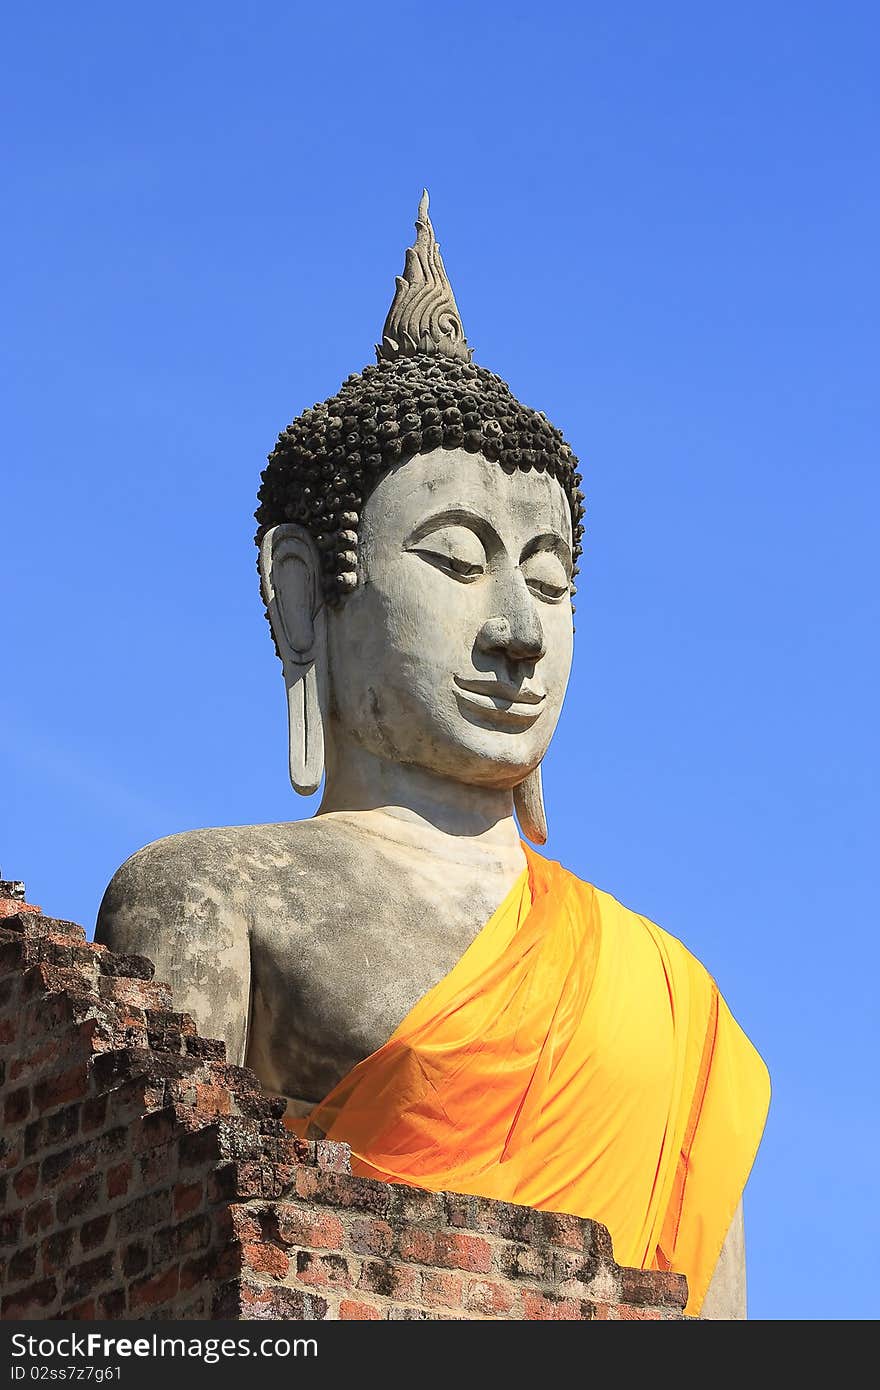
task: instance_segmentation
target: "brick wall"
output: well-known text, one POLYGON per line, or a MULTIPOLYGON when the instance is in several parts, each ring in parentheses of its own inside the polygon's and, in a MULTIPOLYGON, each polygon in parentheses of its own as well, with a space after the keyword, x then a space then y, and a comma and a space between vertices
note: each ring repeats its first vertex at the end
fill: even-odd
POLYGON ((226 1064, 223 1043, 200 1037, 190 1017, 174 1011, 168 987, 153 980, 153 965, 143 957, 118 955, 87 941, 81 927, 44 916, 18 893, 0 897, 0 1197, 0 1318, 569 1319, 681 1319, 687 1291, 681 1276, 622 1269, 614 1263, 609 1234, 599 1223, 471 1197, 431 1193, 351 1176, 346 1145, 297 1141, 283 1126, 284 1101, 264 1093, 252 1072, 226 1064))

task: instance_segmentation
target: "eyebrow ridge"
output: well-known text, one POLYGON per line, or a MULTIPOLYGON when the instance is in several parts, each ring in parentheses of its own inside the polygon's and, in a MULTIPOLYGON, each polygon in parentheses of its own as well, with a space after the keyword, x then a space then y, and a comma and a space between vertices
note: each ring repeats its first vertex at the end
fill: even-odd
POLYGON ((573 564, 573 558, 572 551, 566 539, 557 532, 545 532, 533 538, 524 546, 520 556, 520 563, 540 550, 551 550, 567 563, 570 571, 573 564))
POLYGON ((501 540, 491 523, 484 517, 463 507, 446 507, 419 522, 407 538, 405 545, 409 546, 422 539, 441 524, 463 524, 473 531, 482 542, 488 537, 500 544, 501 540))
MULTIPOLYGON (((408 547, 416 544, 438 526, 445 524, 464 524, 485 544, 488 539, 502 545, 501 538, 487 518, 464 507, 445 507, 419 522, 403 544, 408 547)), ((557 554, 571 571, 573 563, 572 550, 565 538, 556 531, 543 532, 527 541, 520 554, 519 564, 542 549, 548 549, 557 554)))

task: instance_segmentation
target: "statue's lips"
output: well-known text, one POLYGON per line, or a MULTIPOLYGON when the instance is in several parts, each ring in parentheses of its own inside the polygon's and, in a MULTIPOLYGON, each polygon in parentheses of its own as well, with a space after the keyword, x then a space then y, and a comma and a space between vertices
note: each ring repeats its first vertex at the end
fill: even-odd
POLYGON ((495 717, 498 722, 522 724, 535 722, 540 713, 540 707, 546 699, 546 692, 526 686, 517 686, 493 679, 489 680, 477 680, 465 679, 455 676, 456 693, 459 700, 471 709, 495 717))

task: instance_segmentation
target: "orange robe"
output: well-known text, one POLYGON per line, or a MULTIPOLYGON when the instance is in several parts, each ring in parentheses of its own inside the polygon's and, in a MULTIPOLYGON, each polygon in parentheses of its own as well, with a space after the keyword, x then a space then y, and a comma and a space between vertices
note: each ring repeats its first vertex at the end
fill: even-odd
POLYGON ((449 974, 418 1002, 385 1045, 353 1069, 299 1126, 313 1123, 329 1137, 351 1144, 353 1172, 373 1178, 495 1198, 599 1220, 608 1227, 621 1265, 673 1269, 689 1277, 689 1313, 698 1313, 760 1141, 769 1100, 767 1068, 731 1015, 712 978, 677 939, 526 846, 528 869, 449 974))

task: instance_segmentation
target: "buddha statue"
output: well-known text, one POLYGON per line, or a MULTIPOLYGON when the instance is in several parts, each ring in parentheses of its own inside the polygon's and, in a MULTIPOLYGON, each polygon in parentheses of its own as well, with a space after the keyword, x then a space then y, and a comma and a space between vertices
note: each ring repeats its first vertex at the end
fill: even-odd
POLYGON ((113 877, 100 908, 96 937, 117 951, 146 953, 205 1034, 225 1039, 230 1060, 253 1068, 268 1088, 287 1097, 291 1126, 350 1142, 354 1172, 434 1189, 474 1193, 599 1219, 608 1226, 621 1264, 681 1270, 689 1277, 690 1312, 715 1319, 746 1316, 741 1194, 760 1139, 769 1096, 766 1071, 707 973, 675 938, 537 852, 548 836, 540 770, 562 708, 573 652, 572 595, 584 530, 581 478, 570 446, 545 416, 519 403, 499 377, 474 364, 429 218, 426 193, 373 366, 349 377, 334 397, 305 411, 280 435, 263 476, 257 520, 261 590, 287 692, 290 781, 299 793, 324 792, 314 817, 278 824, 196 830, 157 841, 134 855, 113 877))

